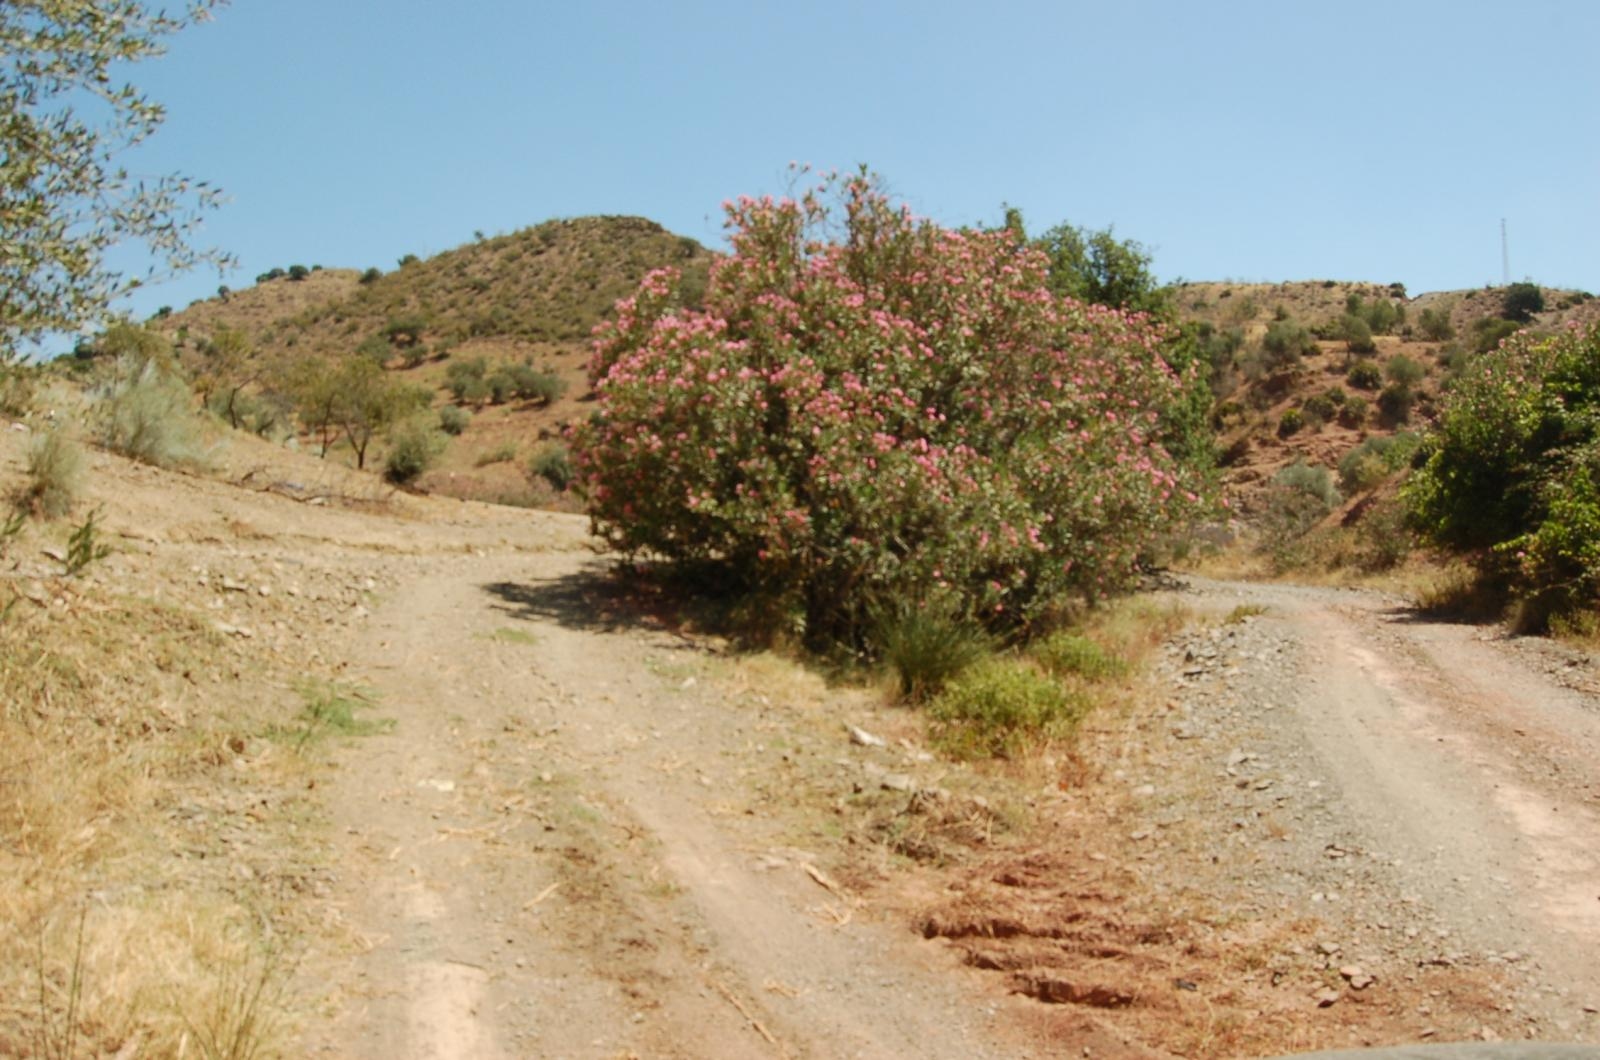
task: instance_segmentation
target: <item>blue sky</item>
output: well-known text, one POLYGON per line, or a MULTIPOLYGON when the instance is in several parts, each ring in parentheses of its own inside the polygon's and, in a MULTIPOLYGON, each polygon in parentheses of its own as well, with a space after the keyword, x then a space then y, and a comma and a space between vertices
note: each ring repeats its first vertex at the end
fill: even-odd
MULTIPOLYGON (((403 253, 427 254, 548 219, 596 213, 641 214, 711 245, 721 239, 721 200, 787 189, 791 159, 830 169, 869 163, 915 211, 949 224, 998 223, 1003 202, 1021 207, 1034 231, 1061 222, 1114 229, 1151 247, 1160 278, 1263 280, 1331 278, 1406 283, 1412 293, 1500 282, 1500 220, 1508 221, 1512 278, 1600 290, 1600 62, 1600 5, 1582 0, 1522 3, 989 3, 530 3, 501 0, 239 0, 172 41, 168 56, 132 68, 133 79, 169 108, 166 126, 132 161, 141 172, 182 171, 222 186, 229 202, 208 220, 203 238, 237 255, 241 267, 222 281, 238 288, 269 267, 294 264, 392 268, 403 253)), ((214 271, 140 292, 128 306, 138 315, 215 293, 214 271)))

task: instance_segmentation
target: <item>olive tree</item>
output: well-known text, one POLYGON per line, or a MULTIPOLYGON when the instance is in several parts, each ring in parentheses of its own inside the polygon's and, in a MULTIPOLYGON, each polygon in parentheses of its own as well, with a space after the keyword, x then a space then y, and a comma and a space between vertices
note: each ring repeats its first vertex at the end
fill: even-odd
POLYGON ((163 108, 121 77, 125 65, 162 54, 165 38, 206 17, 222 0, 192 0, 177 15, 139 0, 10 0, 0 5, 0 366, 15 359, 21 344, 53 331, 69 330, 98 317, 112 300, 153 276, 178 272, 202 263, 226 264, 223 254, 196 248, 191 241, 202 214, 217 203, 217 190, 181 174, 139 177, 118 164, 118 156, 155 134, 165 116, 163 108), (129 241, 144 244, 155 262, 146 278, 124 276, 106 263, 108 249, 129 241))

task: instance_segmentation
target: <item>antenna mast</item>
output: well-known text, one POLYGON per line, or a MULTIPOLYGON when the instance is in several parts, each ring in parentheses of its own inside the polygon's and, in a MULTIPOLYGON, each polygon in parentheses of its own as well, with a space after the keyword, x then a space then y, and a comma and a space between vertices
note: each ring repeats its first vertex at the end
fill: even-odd
POLYGON ((1508 243, 1506 221, 1502 217, 1501 224, 1502 260, 1503 286, 1510 286, 1510 277, 1508 243))

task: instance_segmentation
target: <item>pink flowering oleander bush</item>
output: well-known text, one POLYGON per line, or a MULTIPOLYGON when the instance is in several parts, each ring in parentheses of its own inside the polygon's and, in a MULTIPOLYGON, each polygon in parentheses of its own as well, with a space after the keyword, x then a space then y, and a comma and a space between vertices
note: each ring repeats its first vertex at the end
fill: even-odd
POLYGON ((742 199, 726 206, 732 251, 715 265, 701 312, 673 309, 675 273, 657 270, 597 331, 591 373, 599 411, 571 433, 578 474, 597 534, 622 551, 719 569, 739 586, 783 602, 779 611, 812 641, 861 644, 882 601, 951 601, 989 626, 1023 625, 1073 595, 1095 596, 1128 584, 1142 551, 1197 512, 1200 479, 1164 447, 1165 417, 1204 384, 1196 372, 1176 373, 1162 356, 1166 329, 1148 318, 1054 296, 1045 287, 1047 260, 1007 231, 947 230, 895 206, 863 175, 824 183, 798 200, 742 199))

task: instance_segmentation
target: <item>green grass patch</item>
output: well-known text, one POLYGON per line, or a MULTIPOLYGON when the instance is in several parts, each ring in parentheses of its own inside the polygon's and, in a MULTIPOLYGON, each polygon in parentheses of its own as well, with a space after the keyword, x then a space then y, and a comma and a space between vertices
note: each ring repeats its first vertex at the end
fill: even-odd
POLYGON ((1090 681, 1114 680, 1126 676, 1130 668, 1126 660, 1108 651, 1097 642, 1081 635, 1067 632, 1058 632, 1035 644, 1028 653, 1047 673, 1060 677, 1078 677, 1090 681))
POLYGON ((1068 690, 1061 682, 1045 674, 1026 661, 1012 657, 994 657, 976 663, 953 678, 928 706, 935 723, 934 743, 945 752, 959 758, 1014 757, 1034 746, 1070 737, 1093 704, 1085 693, 1068 690))
POLYGON ((296 690, 304 702, 299 716, 300 728, 293 735, 296 748, 301 748, 315 740, 331 735, 360 736, 389 731, 394 727, 394 719, 375 719, 360 717, 360 713, 373 707, 376 702, 374 694, 367 689, 339 682, 308 678, 296 684, 296 690))
POLYGON ((534 645, 538 643, 538 636, 526 630, 510 627, 500 627, 487 635, 488 639, 498 642, 522 645, 534 645))

